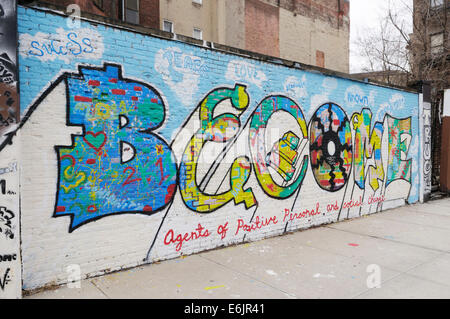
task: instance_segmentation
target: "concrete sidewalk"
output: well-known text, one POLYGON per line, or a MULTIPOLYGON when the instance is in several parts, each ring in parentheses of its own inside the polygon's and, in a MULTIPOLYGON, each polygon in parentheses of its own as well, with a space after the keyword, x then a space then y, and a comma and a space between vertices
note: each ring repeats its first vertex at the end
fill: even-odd
POLYGON ((408 206, 360 218, 319 227, 261 241, 211 251, 173 260, 165 261, 82 281, 80 289, 74 288, 70 289, 65 285, 55 290, 47 290, 24 298, 161 298, 166 299, 181 298, 186 299, 199 298, 206 299, 221 298, 225 299, 242 298, 246 299, 321 298, 450 298, 450 197, 425 203, 408 206), (378 277, 381 281, 381 288, 369 288, 371 283, 376 283, 378 277))

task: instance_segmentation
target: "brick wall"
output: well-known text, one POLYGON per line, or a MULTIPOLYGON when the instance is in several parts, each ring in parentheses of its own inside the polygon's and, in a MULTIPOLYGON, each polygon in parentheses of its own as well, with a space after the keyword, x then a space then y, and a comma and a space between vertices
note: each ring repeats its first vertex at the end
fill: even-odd
POLYGON ((277 6, 291 12, 308 18, 321 20, 328 23, 331 27, 336 28, 344 27, 348 30, 349 26, 349 12, 350 4, 348 0, 272 0, 261 0, 272 5, 277 6))
POLYGON ((349 34, 348 30, 331 28, 328 23, 318 19, 313 20, 312 18, 302 15, 293 13, 281 7, 280 12, 280 55, 284 58, 302 62, 311 65, 322 66, 322 64, 317 64, 316 56, 318 51, 323 52, 324 59, 323 60, 325 69, 326 68, 348 73, 349 68, 349 34), (292 30, 299 30, 293 33, 292 30))
POLYGON ((140 24, 146 27, 154 28, 155 29, 159 29, 160 21, 160 15, 159 0, 140 0, 140 24))
POLYGON ((450 193, 450 89, 444 90, 442 113, 442 121, 441 126, 439 151, 440 177, 440 190, 444 192, 450 193))
MULTIPOLYGON (((283 58, 293 60, 312 65, 320 66, 342 72, 349 73, 349 32, 350 28, 349 9, 349 2, 342 0, 329 1, 319 0, 262 0, 258 3, 264 3, 272 10, 278 9, 279 13, 279 36, 278 41, 272 39, 272 43, 277 43, 279 47, 279 56, 283 58), (316 58, 318 52, 323 52, 323 58, 319 62, 316 58)), ((264 45, 271 49, 271 43, 262 40, 258 40, 257 35, 262 34, 261 38, 263 39, 268 32, 264 29, 258 32, 257 30, 262 19, 251 19, 255 25, 255 31, 252 30, 253 37, 260 47, 264 45)))
MULTIPOLYGON (((45 5, 46 3, 56 5, 60 7, 66 7, 72 4, 80 6, 81 11, 106 17, 117 20, 121 20, 122 5, 122 1, 112 0, 102 0, 102 6, 95 4, 93 0, 45 0, 40 2, 45 5)), ((139 24, 145 27, 159 29, 159 0, 139 0, 139 24)))
MULTIPOLYGON (((110 10, 111 6, 110 1, 104 1, 104 6, 105 7, 101 8, 93 3, 95 2, 91 0, 43 0, 45 1, 40 1, 44 4, 46 3, 56 5, 63 7, 67 7, 72 4, 79 5, 82 12, 87 12, 103 16, 110 16, 111 14, 109 10, 110 10)), ((118 16, 117 14, 116 17, 118 16)))
POLYGON ((230 48, 218 50, 85 21, 76 29, 69 29, 64 16, 18 6, 21 123, 16 134, 7 136, 8 142, 0 145, 0 167, 8 167, 3 155, 14 147, 19 147, 23 283, 24 290, 68 281, 68 270, 79 269, 82 278, 223 246, 261 239, 297 230, 373 213, 417 201, 421 185, 418 177, 420 146, 418 122, 418 96, 414 93, 352 80, 328 71, 308 70, 273 62, 268 58, 232 54, 230 48))
POLYGON ((278 8, 269 5, 257 0, 249 0, 245 2, 245 33, 246 49, 252 51, 273 56, 280 56, 279 47, 279 12, 278 8))

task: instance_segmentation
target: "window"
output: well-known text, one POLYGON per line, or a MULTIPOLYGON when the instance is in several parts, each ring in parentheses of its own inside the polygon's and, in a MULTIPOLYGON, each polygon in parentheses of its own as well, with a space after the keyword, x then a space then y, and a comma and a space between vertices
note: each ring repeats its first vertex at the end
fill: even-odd
POLYGON ((122 5, 122 12, 123 16, 122 19, 127 22, 129 22, 135 24, 139 24, 139 0, 123 0, 122 5))
POLYGON ((322 51, 316 50, 316 66, 324 68, 325 66, 325 53, 322 51))
POLYGON ((202 0, 193 0, 191 1, 195 4, 202 5, 202 0))
POLYGON ((432 8, 442 6, 444 4, 444 0, 430 0, 430 5, 432 8))
POLYGON ((202 30, 198 28, 194 28, 193 31, 193 38, 200 40, 202 40, 202 30))
POLYGON ((431 35, 430 39, 431 53, 434 54, 439 54, 443 52, 444 50, 444 45, 443 47, 444 41, 444 33, 442 32, 437 34, 431 35))
POLYGON ((173 24, 173 23, 167 20, 164 20, 163 23, 163 31, 170 32, 170 33, 174 33, 173 24))

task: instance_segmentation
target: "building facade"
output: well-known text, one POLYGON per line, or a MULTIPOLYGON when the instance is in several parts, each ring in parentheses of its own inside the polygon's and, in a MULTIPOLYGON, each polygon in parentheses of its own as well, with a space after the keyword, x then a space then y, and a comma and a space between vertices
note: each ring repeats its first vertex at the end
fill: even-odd
POLYGON ((112 20, 118 20, 133 24, 137 24, 148 28, 159 29, 159 8, 160 0, 49 0, 37 1, 25 0, 18 3, 28 4, 31 3, 38 3, 43 5, 48 4, 55 5, 59 7, 69 8, 67 13, 72 13, 70 5, 78 5, 83 13, 85 12, 106 17, 112 20))
POLYGON ((160 25, 161 29, 194 37, 268 55, 273 56, 348 73, 349 69, 349 1, 345 0, 239 0, 232 1, 214 0, 198 0, 186 1, 160 0, 160 25))
POLYGON ((431 160, 426 173, 431 175, 432 185, 436 189, 440 186, 441 190, 448 191, 448 186, 441 183, 447 180, 448 162, 443 154, 449 149, 448 143, 447 132, 450 128, 447 121, 443 120, 444 91, 450 87, 450 53, 449 49, 450 41, 450 0, 413 0, 413 30, 410 49, 411 59, 411 72, 415 80, 428 82, 431 87, 429 94, 429 104, 424 119, 430 131, 432 138, 428 144, 424 146, 430 149, 424 154, 431 160))
POLYGON ((350 27, 349 10, 349 0, 235 0, 231 1, 219 0, 65 0, 45 0, 45 2, 65 6, 73 3, 79 5, 82 11, 166 31, 241 49, 347 73, 349 72, 349 31, 350 27))
POLYGON ((362 80, 368 79, 374 81, 385 83, 389 85, 393 85, 407 87, 410 76, 408 73, 398 70, 389 70, 387 71, 376 71, 372 72, 352 73, 352 77, 353 76, 362 80))
POLYGON ((435 91, 441 91, 449 87, 450 83, 449 65, 450 59, 450 53, 449 49, 450 39, 450 0, 414 0, 413 14, 414 24, 413 33, 411 36, 411 61, 412 72, 417 80, 423 80, 432 82, 432 86, 435 91))

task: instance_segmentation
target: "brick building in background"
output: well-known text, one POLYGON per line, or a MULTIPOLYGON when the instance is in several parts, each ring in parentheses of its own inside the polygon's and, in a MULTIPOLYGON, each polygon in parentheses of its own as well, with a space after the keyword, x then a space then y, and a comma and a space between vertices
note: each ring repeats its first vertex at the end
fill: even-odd
POLYGON ((450 164, 447 153, 450 151, 450 121, 443 112, 445 90, 450 88, 450 20, 450 0, 413 0, 413 32, 411 36, 410 56, 411 58, 411 72, 415 80, 420 82, 425 81, 429 83, 431 87, 429 97, 431 104, 430 127, 432 136, 431 145, 432 177, 433 186, 436 188, 440 187, 442 191, 450 192, 450 164))
POLYGON ((19 1, 19 3, 38 3, 42 5, 51 4, 61 7, 66 7, 72 4, 80 6, 81 11, 106 17, 115 20, 120 20, 129 23, 137 24, 154 29, 159 29, 159 6, 160 0, 55 0, 33 1, 27 0, 29 1, 19 1))
POLYGON ((348 0, 235 0, 231 1, 215 0, 198 0, 186 1, 160 0, 160 11, 161 29, 198 38, 268 55, 273 56, 348 73, 349 69, 349 31, 350 25, 348 0))
POLYGON ((414 25, 413 32, 411 36, 411 45, 410 49, 411 59, 411 70, 416 80, 431 81, 434 95, 450 86, 450 75, 449 71, 450 53, 449 49, 450 41, 450 0, 414 0, 413 5, 413 13, 414 25))
POLYGON ((82 11, 149 27, 250 51, 348 73, 349 69, 349 31, 350 27, 349 8, 349 0, 234 0, 230 1, 220 0, 65 0, 45 0, 38 3, 50 3, 61 6, 66 6, 73 3, 78 4, 82 11))

